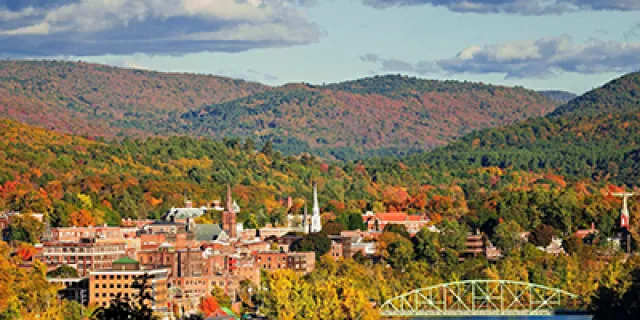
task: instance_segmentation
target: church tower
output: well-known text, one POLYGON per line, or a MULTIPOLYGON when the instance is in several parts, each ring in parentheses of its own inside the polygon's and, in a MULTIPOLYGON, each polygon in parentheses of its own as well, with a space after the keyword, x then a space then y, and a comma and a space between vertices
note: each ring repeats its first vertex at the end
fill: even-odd
POLYGON ((232 199, 231 190, 230 184, 227 187, 227 200, 226 209, 223 214, 223 229, 230 239, 237 239, 237 232, 236 213, 234 209, 234 203, 232 199))
POLYGON ((311 222, 310 232, 314 233, 319 232, 320 232, 322 228, 321 224, 320 209, 318 202, 317 193, 317 186, 314 182, 313 187, 313 204, 311 222))

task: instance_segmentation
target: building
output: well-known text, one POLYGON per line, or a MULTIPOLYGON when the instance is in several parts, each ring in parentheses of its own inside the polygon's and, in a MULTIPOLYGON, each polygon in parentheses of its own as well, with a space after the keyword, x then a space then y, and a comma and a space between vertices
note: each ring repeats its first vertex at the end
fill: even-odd
POLYGON ((339 242, 335 241, 332 241, 330 250, 328 253, 335 261, 342 259, 344 256, 344 251, 343 244, 339 242))
POLYGON ((75 227, 53 228, 50 229, 50 235, 48 235, 52 241, 57 241, 78 242, 82 239, 96 239, 96 241, 121 241, 125 239, 129 239, 136 238, 138 230, 136 227, 110 227, 106 226, 90 227, 75 227))
POLYGON ((501 258, 502 256, 500 249, 496 248, 487 238, 484 234, 477 233, 467 235, 465 242, 465 249, 461 252, 460 259, 461 261, 467 258, 473 258, 477 257, 482 256, 490 260, 495 260, 501 258))
POLYGON ((313 204, 311 221, 310 232, 314 233, 319 232, 322 230, 320 211, 317 194, 317 184, 314 183, 313 188, 313 204))
POLYGON ((255 252, 255 262, 257 267, 269 271, 288 269, 305 274, 313 271, 315 267, 315 252, 292 252, 270 251, 255 252))
POLYGON ((236 212, 234 211, 234 207, 231 192, 230 185, 227 188, 227 210, 223 212, 222 220, 223 224, 222 228, 226 233, 230 239, 238 239, 238 233, 236 212))
POLYGON ((51 283, 58 285, 62 287, 58 292, 58 298, 77 302, 84 305, 88 305, 89 301, 89 278, 50 278, 46 279, 51 283))
POLYGON ((168 279, 169 269, 164 268, 156 269, 142 269, 137 260, 126 257, 113 262, 113 267, 109 269, 95 271, 91 271, 89 277, 89 304, 92 306, 107 306, 115 298, 119 296, 134 298, 140 294, 140 283, 146 275, 148 278, 147 282, 149 293, 155 300, 151 302, 151 307, 154 311, 159 313, 168 312, 168 279))
POLYGON ((426 227, 430 227, 432 231, 437 232, 437 228, 430 226, 431 222, 425 215, 409 215, 403 212, 380 213, 374 214, 373 212, 369 211, 362 216, 363 220, 367 227, 367 230, 372 233, 383 231, 386 225, 393 224, 404 225, 407 231, 413 236, 423 228, 426 227))
POLYGON ((574 236, 577 238, 582 240, 583 239, 592 234, 596 234, 600 231, 595 228, 595 224, 593 223, 592 222, 590 229, 579 229, 574 232, 574 236))
POLYGON ((77 242, 57 241, 47 241, 43 242, 42 253, 38 258, 49 266, 54 267, 62 265, 68 265, 76 269, 79 275, 83 277, 88 276, 89 271, 107 269, 111 268, 113 262, 126 256, 125 252, 126 246, 124 241, 99 241, 96 239, 81 239, 77 242))

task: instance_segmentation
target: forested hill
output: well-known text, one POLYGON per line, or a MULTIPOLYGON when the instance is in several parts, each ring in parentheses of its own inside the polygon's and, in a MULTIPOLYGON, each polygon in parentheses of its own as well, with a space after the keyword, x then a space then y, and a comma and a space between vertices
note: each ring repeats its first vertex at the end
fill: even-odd
POLYGON ((429 153, 405 159, 405 163, 425 163, 436 168, 462 171, 484 166, 495 166, 520 170, 546 171, 551 170, 576 179, 587 177, 597 180, 607 180, 630 185, 640 185, 640 73, 635 73, 624 76, 573 100, 552 114, 545 117, 523 121, 503 128, 494 128, 475 132, 452 144, 429 153))
POLYGON ((430 149, 447 143, 454 138, 477 129, 500 126, 526 118, 541 116, 553 110, 556 106, 551 100, 533 91, 520 88, 511 88, 464 82, 423 80, 404 76, 380 76, 324 86, 315 86, 303 84, 290 85, 224 103, 211 105, 183 115, 187 128, 197 135, 212 136, 255 136, 264 141, 272 140, 276 148, 290 154, 310 152, 323 157, 345 160, 375 156, 402 155, 430 149))
POLYGON ((183 112, 201 107, 202 105, 229 100, 267 90, 268 86, 228 78, 204 75, 168 73, 118 68, 109 66, 79 62, 47 61, 0 61, 0 117, 6 117, 30 124, 62 132, 92 136, 112 137, 117 136, 152 136, 158 133, 167 134, 167 123, 172 123, 183 112))
POLYGON ((560 107, 551 114, 555 115, 567 115, 571 114, 588 116, 602 113, 606 113, 636 111, 640 108, 640 72, 628 74, 612 81, 599 88, 586 93, 579 97, 560 107))
POLYGON ((211 137, 215 139, 232 136, 254 138, 259 146, 272 139, 275 148, 289 154, 308 152, 330 159, 349 159, 383 155, 401 155, 430 149, 476 129, 499 126, 531 117, 538 117, 554 110, 557 103, 531 90, 462 82, 425 80, 400 76, 380 76, 324 86, 292 84, 276 88, 229 78, 201 75, 166 73, 118 68, 86 63, 43 61, 2 61, 0 65, 0 116, 65 133, 111 138, 183 135, 211 137))
MULTIPOLYGON (((371 209, 376 212, 399 211, 426 213, 436 222, 444 218, 464 219, 473 229, 487 225, 488 219, 494 222, 500 217, 514 220, 527 230, 540 221, 561 230, 587 226, 596 218, 601 231, 610 236, 619 205, 614 198, 602 202, 602 189, 608 187, 606 181, 569 185, 561 175, 489 168, 466 171, 464 177, 456 176, 449 171, 422 165, 408 165, 396 160, 386 162, 330 164, 309 156, 282 156, 268 147, 256 151, 251 140, 226 139, 221 141, 183 137, 155 138, 108 142, 57 133, 7 120, 0 120, 0 184, 0 211, 42 212, 54 226, 118 224, 122 217, 141 218, 159 216, 173 206, 182 206, 186 194, 198 207, 216 199, 223 200, 226 185, 231 183, 234 198, 240 205, 239 221, 248 226, 285 223, 287 213, 302 214, 306 199, 311 197, 311 181, 318 183, 320 203, 326 220, 334 217, 340 224, 353 227, 362 224, 361 213, 371 209), (594 199, 598 200, 598 217, 590 216, 593 210, 585 210, 594 199), (293 197, 293 207, 287 207, 287 196, 293 197), (494 206, 502 201, 518 205, 494 206), (557 210, 558 203, 562 203, 563 209, 557 210)), ((206 216, 214 222, 221 217, 206 216)))

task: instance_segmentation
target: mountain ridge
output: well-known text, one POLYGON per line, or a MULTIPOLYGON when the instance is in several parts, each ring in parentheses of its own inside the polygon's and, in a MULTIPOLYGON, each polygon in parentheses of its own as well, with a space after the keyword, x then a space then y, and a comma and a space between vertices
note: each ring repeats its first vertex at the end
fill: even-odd
POLYGON ((546 116, 521 121, 508 126, 477 131, 470 134, 447 146, 437 149, 430 153, 415 156, 405 160, 408 163, 426 163, 438 167, 446 166, 462 171, 475 168, 492 166, 534 171, 553 170, 561 174, 597 180, 605 179, 628 185, 640 185, 640 109, 640 73, 631 73, 614 80, 575 99, 546 116))
POLYGON ((524 88, 487 85, 483 83, 429 80, 397 75, 378 76, 325 85, 296 83, 275 87, 234 79, 206 75, 171 73, 119 68, 81 62, 33 61, 5 61, 0 64, 0 116, 66 133, 108 138, 168 136, 179 135, 219 138, 226 137, 254 138, 259 145, 271 140, 275 148, 287 154, 312 153, 328 159, 349 160, 374 156, 405 155, 434 148, 474 130, 503 125, 531 117, 541 116, 555 109, 556 103, 540 94, 524 88))

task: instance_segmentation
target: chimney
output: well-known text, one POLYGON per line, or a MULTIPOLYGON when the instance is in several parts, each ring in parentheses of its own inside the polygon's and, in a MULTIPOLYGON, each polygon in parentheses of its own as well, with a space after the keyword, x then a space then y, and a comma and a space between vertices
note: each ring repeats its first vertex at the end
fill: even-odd
POLYGON ((190 200, 185 200, 185 207, 188 208, 193 208, 193 202, 190 200))
POLYGON ((595 230, 595 224, 593 221, 591 224, 591 230, 595 230))

